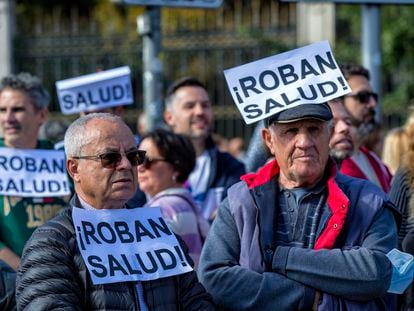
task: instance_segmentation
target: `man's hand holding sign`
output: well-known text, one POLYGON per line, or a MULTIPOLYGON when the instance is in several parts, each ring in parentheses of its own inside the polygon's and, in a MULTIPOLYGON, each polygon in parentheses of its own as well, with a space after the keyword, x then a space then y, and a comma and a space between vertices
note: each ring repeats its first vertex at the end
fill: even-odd
POLYGON ((214 310, 210 297, 205 291, 191 267, 186 246, 180 244, 161 216, 159 209, 131 209, 126 204, 137 189, 137 166, 144 161, 145 151, 137 150, 133 134, 126 124, 118 117, 108 113, 96 113, 81 117, 69 127, 65 135, 66 168, 73 179, 76 193, 67 208, 58 216, 35 231, 25 248, 17 279, 16 299, 19 310, 81 309, 86 310, 157 310, 162 309, 187 310, 214 310))

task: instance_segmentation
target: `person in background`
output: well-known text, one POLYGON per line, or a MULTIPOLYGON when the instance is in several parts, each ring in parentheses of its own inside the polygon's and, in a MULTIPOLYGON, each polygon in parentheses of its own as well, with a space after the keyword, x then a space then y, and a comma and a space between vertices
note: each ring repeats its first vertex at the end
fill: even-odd
POLYGON ((262 134, 263 140, 276 158, 256 172, 242 176, 241 181, 230 188, 226 199, 222 202, 203 248, 198 272, 201 281, 212 296, 219 308, 233 310, 394 310, 396 300, 386 295, 391 284, 393 268, 386 254, 397 245, 396 211, 386 195, 370 182, 337 173, 336 165, 329 157, 329 145, 332 114, 328 104, 302 104, 275 114, 267 119, 267 125, 262 134))
POLYGON ((375 110, 377 106, 378 95, 374 92, 370 83, 370 75, 368 70, 361 65, 353 64, 344 64, 340 66, 340 68, 352 91, 344 97, 344 103, 345 107, 349 112, 355 126, 357 126, 359 132, 361 141, 370 133, 374 130, 375 124, 375 110))
POLYGON ((357 132, 354 136, 355 151, 351 157, 345 159, 342 164, 341 169, 342 173, 350 176, 369 180, 378 186, 385 192, 389 192, 392 176, 387 167, 375 153, 364 146, 364 139, 376 129, 375 120, 375 109, 377 105, 378 95, 373 91, 369 81, 370 77, 368 70, 359 65, 342 65, 341 68, 343 74, 352 90, 352 92, 344 96, 344 105, 353 120, 353 124, 357 127, 357 132))
POLYGON ((333 132, 329 142, 330 151, 330 155, 332 159, 336 162, 339 169, 341 166, 343 161, 347 158, 351 156, 354 151, 354 145, 352 136, 351 132, 356 130, 352 124, 352 120, 349 114, 345 108, 343 104, 343 99, 342 97, 328 102, 329 106, 331 109, 333 117, 333 132))
MULTIPOLYGON (((53 144, 48 141, 38 139, 39 130, 41 126, 47 119, 50 96, 38 78, 28 73, 21 73, 7 76, 2 79, 0 85, 0 126, 4 136, 0 141, 0 147, 4 147, 20 149, 53 149, 53 144)), ((21 197, 0 195, 0 259, 3 260, 15 270, 17 270, 24 245, 35 229, 59 212, 66 204, 66 199, 57 197, 21 197)))
POLYGON ((402 158, 402 162, 400 166, 397 170, 394 176, 389 193, 391 199, 402 215, 402 220, 399 232, 399 239, 400 244, 409 231, 414 228, 414 195, 413 197, 414 189, 414 122, 412 122, 413 116, 410 116, 404 128, 406 140, 406 150, 402 158))
POLYGON ((241 161, 244 162, 245 156, 245 154, 244 141, 242 137, 234 137, 229 140, 229 152, 232 156, 241 161))
POLYGON ((140 138, 145 135, 148 131, 147 118, 146 114, 143 111, 138 114, 138 115, 136 123, 136 136, 140 137, 140 138))
POLYGON ((196 164, 194 169, 189 176, 189 183, 190 191, 195 200, 201 208, 201 213, 205 219, 212 221, 216 214, 219 202, 226 196, 228 188, 239 180, 240 176, 245 172, 244 165, 229 154, 224 152, 220 152, 212 140, 213 115, 212 104, 209 97, 206 86, 197 79, 187 77, 176 81, 170 86, 166 93, 164 119, 174 133, 187 135, 191 140, 196 153, 196 164))
POLYGON ((369 133, 363 140, 363 146, 374 153, 374 154, 380 158, 381 158, 382 154, 384 139, 384 130, 382 124, 378 123, 375 123, 372 132, 369 133))
POLYGON ((252 172, 256 171, 266 163, 272 156, 266 145, 264 143, 261 138, 262 131, 265 126, 263 121, 259 121, 255 127, 244 157, 244 162, 247 172, 252 172))
POLYGON ((398 127, 389 131, 385 137, 383 146, 382 155, 382 160, 384 163, 390 170, 391 174, 395 174, 400 166, 402 162, 403 157, 407 150, 408 138, 404 127, 398 127))
POLYGON ((146 156, 144 162, 138 166, 138 182, 140 189, 148 196, 148 201, 144 206, 151 206, 160 207, 162 215, 174 232, 182 238, 189 248, 189 253, 192 258, 197 269, 203 241, 206 238, 209 226, 208 222, 200 215, 199 210, 189 191, 183 186, 195 165, 195 152, 190 139, 182 135, 176 134, 162 129, 158 129, 143 136, 138 149, 146 151, 146 156))
MULTIPOLYGON (((400 249, 414 255, 414 163, 414 113, 412 112, 403 127, 392 130, 386 138, 384 146, 384 160, 390 158, 390 154, 394 156, 393 160, 389 160, 391 164, 395 162, 396 171, 393 178, 389 194, 391 199, 401 213, 402 217, 401 224, 398 232, 399 244, 400 249)), ((402 295, 400 301, 402 311, 414 309, 414 287, 411 285, 402 295)))
MULTIPOLYGON (((135 192, 137 187, 137 166, 143 162, 145 153, 137 149, 133 134, 126 124, 117 116, 106 113, 97 113, 81 117, 71 124, 65 135, 66 168, 74 181, 76 192, 67 209, 35 231, 25 247, 16 282, 16 301, 18 310, 184 310, 214 310, 210 297, 198 280, 194 271, 178 275, 142 282, 122 282, 94 285, 90 273, 82 256, 76 237, 72 213, 73 207, 95 210, 129 208, 125 204, 135 192)), ((182 247, 187 260, 192 263, 183 243, 182 247)))
MULTIPOLYGON (((412 282, 411 284, 400 297, 400 306, 399 310, 402 311, 410 311, 414 310, 414 286, 412 282)), ((402 241, 402 243, 401 247, 402 251, 406 252, 414 256, 414 228, 410 229, 412 230, 409 230, 402 241)))

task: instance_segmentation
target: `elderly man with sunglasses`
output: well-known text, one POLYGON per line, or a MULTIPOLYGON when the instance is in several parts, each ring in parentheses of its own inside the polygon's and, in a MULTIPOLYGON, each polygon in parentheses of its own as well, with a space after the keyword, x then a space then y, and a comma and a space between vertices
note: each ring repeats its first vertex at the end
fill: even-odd
POLYGON ((373 91, 369 81, 370 79, 369 71, 360 65, 342 65, 341 69, 352 91, 351 93, 346 95, 344 99, 344 105, 353 120, 353 124, 357 127, 357 132, 353 138, 355 150, 351 157, 349 157, 343 161, 341 168, 342 173, 350 176, 369 180, 386 192, 389 192, 392 176, 387 167, 375 153, 364 146, 364 140, 376 130, 375 111, 377 103, 377 94, 373 91))
POLYGON ((69 127, 65 135, 65 150, 67 157, 67 170, 73 179, 76 192, 69 205, 62 213, 35 231, 32 237, 25 247, 17 279, 16 299, 19 310, 185 310, 214 310, 209 296, 198 280, 194 271, 175 276, 142 282, 121 282, 108 284, 94 285, 91 279, 91 275, 82 257, 77 243, 72 213, 73 206, 88 209, 118 209, 127 208, 126 203, 133 195, 137 187, 137 166, 143 163, 145 152, 137 150, 133 134, 127 126, 119 117, 106 113, 98 113, 85 116, 78 119, 69 127))

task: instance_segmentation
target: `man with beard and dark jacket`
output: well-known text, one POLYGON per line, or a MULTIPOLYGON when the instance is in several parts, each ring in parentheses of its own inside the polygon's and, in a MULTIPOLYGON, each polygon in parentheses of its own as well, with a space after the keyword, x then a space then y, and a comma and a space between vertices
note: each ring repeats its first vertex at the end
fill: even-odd
MULTIPOLYGON (((25 246, 17 278, 16 301, 19 310, 174 310, 214 310, 210 297, 198 280, 194 271, 179 275, 141 282, 122 282, 94 285, 77 243, 72 213, 73 206, 89 210, 114 209, 128 208, 125 204, 133 195, 137 187, 137 165, 143 162, 145 152, 137 150, 133 134, 126 124, 119 117, 106 113, 97 113, 81 117, 70 126, 65 135, 66 168, 73 179, 76 192, 67 209, 35 231, 31 238, 25 246)), ((183 247, 187 260, 191 262, 184 245, 183 247)))
POLYGON ((244 175, 241 181, 230 188, 227 197, 221 204, 202 251, 199 268, 200 279, 219 307, 226 310, 394 310, 396 298, 386 295, 392 280, 393 268, 386 254, 397 245, 396 211, 386 195, 370 182, 340 174, 330 157, 328 143, 331 136, 331 126, 332 112, 327 104, 310 104, 306 103, 279 112, 268 118, 261 136, 275 159, 261 168, 258 172, 244 175))
POLYGON ((357 128, 357 132, 354 136, 354 141, 355 149, 353 154, 342 162, 341 171, 344 174, 355 177, 369 180, 378 186, 385 192, 389 192, 392 176, 387 167, 375 153, 364 146, 364 140, 376 129, 375 118, 375 109, 377 105, 378 95, 374 92, 370 83, 370 76, 369 71, 360 65, 348 64, 341 66, 341 70, 348 83, 352 90, 352 92, 344 96, 344 105, 352 118, 354 124, 357 128))
POLYGON ((165 102, 166 104, 164 115, 165 122, 169 125, 174 133, 187 135, 191 139, 196 152, 196 165, 189 177, 188 183, 188 187, 192 195, 201 208, 201 213, 205 219, 212 221, 215 217, 218 205, 222 199, 226 196, 227 190, 230 186, 239 181, 241 175, 245 173, 244 165, 228 153, 220 152, 213 142, 211 135, 213 120, 213 115, 212 104, 209 97, 206 86, 197 79, 187 77, 178 80, 171 85, 167 91, 165 102))

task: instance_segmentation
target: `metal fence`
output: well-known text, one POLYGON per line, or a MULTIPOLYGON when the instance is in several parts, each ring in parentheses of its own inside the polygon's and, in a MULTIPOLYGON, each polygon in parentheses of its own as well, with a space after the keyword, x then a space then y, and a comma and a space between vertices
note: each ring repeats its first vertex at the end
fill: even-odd
MULTIPOLYGON (((187 75, 195 76, 206 83, 214 105, 216 132, 227 138, 240 136, 248 140, 253 130, 253 126, 247 126, 242 122, 226 88, 223 73, 224 69, 238 65, 294 47, 296 40, 296 12, 294 4, 280 4, 275 1, 257 0, 224 1, 224 5, 218 10, 186 9, 162 9, 161 21, 163 50, 162 55, 164 82, 165 87, 176 78, 187 75)), ((27 12, 17 13, 17 36, 14 43, 15 71, 28 71, 41 77, 53 96, 51 119, 60 119, 64 118, 59 111, 54 83, 59 80, 93 72, 99 67, 110 68, 128 64, 131 68, 136 102, 135 107, 130 107, 127 116, 129 124, 135 122, 138 112, 142 110, 142 54, 141 41, 137 34, 130 9, 117 10, 121 17, 122 25, 110 26, 116 22, 109 14, 104 25, 93 12, 88 17, 82 16, 76 8, 66 11, 57 8, 50 11, 37 10, 29 16, 27 12)))

